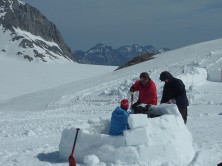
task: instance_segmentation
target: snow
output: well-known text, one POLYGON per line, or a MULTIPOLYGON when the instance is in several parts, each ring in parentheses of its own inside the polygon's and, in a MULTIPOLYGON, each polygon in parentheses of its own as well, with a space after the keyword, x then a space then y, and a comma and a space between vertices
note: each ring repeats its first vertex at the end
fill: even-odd
MULTIPOLYGON (((17 35, 18 36, 22 36, 29 40, 30 41, 35 41, 33 44, 33 49, 35 49, 41 54, 45 55, 45 51, 44 46, 41 46, 44 48, 40 48, 42 47, 35 45, 37 44, 34 43, 40 41, 48 45, 49 46, 54 47, 52 46, 56 47, 61 50, 57 44, 53 42, 50 42, 45 40, 41 37, 40 36, 36 36, 30 33, 31 32, 24 31, 19 28, 14 28, 15 32, 17 35)), ((54 55, 51 57, 46 56, 44 59, 48 62, 50 62, 52 58, 52 57, 56 56, 54 57, 57 57, 57 58, 52 59, 55 61, 53 62, 61 63, 61 62, 63 63, 71 60, 69 59, 64 58, 61 54, 59 58, 58 59, 58 54, 55 54, 54 52, 47 50, 52 55, 54 55)), ((28 53, 28 55, 32 55, 33 54, 31 51, 26 53, 28 53)), ((38 60, 35 58, 34 58, 36 62, 40 61, 38 60)), ((26 50, 28 49, 24 49, 22 50, 26 50)), ((20 41, 19 39, 18 42, 20 41)))
POLYGON ((84 163, 90 166, 90 165, 94 166, 92 165, 99 164, 99 159, 96 155, 92 154, 94 155, 90 155, 84 156, 84 163))
POLYGON ((54 88, 60 85, 81 80, 86 81, 85 79, 106 73, 112 72, 116 67, 107 67, 95 65, 86 65, 74 63, 56 64, 52 64, 30 63, 14 60, 0 55, 0 66, 1 70, 0 71, 1 79, 0 84, 1 90, 0 97, 0 101, 3 100, 8 99, 19 96, 29 93, 38 91, 50 88, 54 88))
MULTIPOLYGON (((96 131, 103 131, 101 132, 92 132, 92 129, 82 129, 78 137, 78 142, 76 149, 75 157, 78 162, 84 162, 84 156, 92 154, 96 155, 102 163, 115 163, 118 159, 121 163, 130 164, 137 164, 144 163, 148 165, 156 164, 154 165, 162 165, 166 163, 173 165, 188 165, 192 160, 194 156, 194 151, 192 143, 193 143, 191 134, 185 125, 177 107, 175 104, 163 104, 154 108, 163 113, 165 115, 154 118, 147 118, 147 115, 136 115, 130 114, 129 121, 130 130, 126 130, 123 136, 111 136, 107 135, 110 122, 110 120, 100 121, 102 128, 96 131), (140 117, 140 122, 138 121, 140 117)), ((59 149, 60 155, 64 160, 67 159, 71 151, 71 146, 75 133, 75 128, 65 129, 62 133, 61 142, 60 140, 59 149)))
POLYGON ((18 0, 19 3, 23 5, 27 4, 26 3, 22 1, 18 0))
POLYGON ((4 10, 4 7, 1 6, 0 9, 0 18, 4 17, 6 13, 4 10))
POLYGON ((221 70, 209 70, 208 73, 208 80, 211 81, 218 82, 222 82, 222 67, 221 70))
MULTIPOLYGON (((149 139, 147 131, 145 127, 143 128, 141 128, 131 129, 124 132, 125 142, 125 143, 127 147, 134 146, 143 145, 147 145, 149 143, 149 139)), ((120 155, 121 157, 121 154, 120 155)))
POLYGON ((146 127, 147 125, 147 121, 146 123, 147 117, 147 116, 143 114, 139 114, 137 115, 131 114, 128 119, 128 123, 130 127, 130 129, 134 129, 140 127, 146 127))
MULTIPOLYGON (((212 82, 207 80, 208 70, 220 68, 222 57, 221 49, 222 39, 219 39, 189 46, 157 55, 152 60, 113 72, 113 68, 104 66, 97 66, 70 64, 57 64, 37 65, 16 61, 10 58, 5 58, 1 52, 0 67, 1 76, 0 87, 1 96, 0 105, 0 165, 32 165, 36 166, 47 165, 56 165, 61 166, 68 165, 66 156, 70 154, 70 149, 74 140, 75 128, 81 128, 77 142, 74 156, 79 166, 93 165, 97 166, 150 165, 154 166, 165 165, 174 165, 197 166, 203 166, 216 165, 222 161, 221 123, 222 113, 222 82, 212 82), (188 108, 188 118, 187 125, 183 124, 180 116, 173 109, 164 107, 167 114, 159 117, 147 119, 147 123, 136 126, 136 119, 132 120, 135 128, 125 132, 124 136, 110 137, 107 133, 112 112, 123 98, 130 98, 129 87, 138 79, 140 72, 147 71, 157 87, 159 101, 162 93, 163 83, 159 81, 159 74, 165 70, 170 71, 174 76, 182 79, 186 85, 186 89, 190 104, 188 108), (136 137, 143 136, 143 140, 137 141, 136 137), (66 146, 64 139, 71 143, 66 146), (128 140, 128 146, 126 142, 126 136, 128 140), (80 75, 81 70, 84 74, 80 75)), ((153 109, 161 110, 162 104, 153 109)))
POLYGON ((51 63, 55 64, 60 63, 67 63, 72 61, 67 57, 66 58, 61 55, 62 54, 57 53, 57 54, 51 51, 49 51, 45 45, 58 48, 60 50, 61 50, 59 46, 55 43, 52 41, 50 42, 45 40, 41 37, 31 34, 30 32, 24 31, 19 28, 13 28, 15 32, 15 33, 10 32, 12 31, 7 30, 6 31, 0 23, 0 35, 2 40, 0 42, 0 55, 6 56, 11 58, 14 59, 16 58, 22 61, 24 61, 24 55, 28 55, 33 58, 33 62, 39 63, 43 63, 41 58, 35 57, 35 54, 33 50, 35 50, 39 53, 43 55, 44 55, 44 60, 47 62, 43 62, 46 63, 51 63), (33 48, 30 48, 30 46, 27 46, 27 48, 20 47, 22 39, 26 39, 33 43, 33 48), (19 39, 13 41, 13 37, 19 37, 19 39), (36 43, 41 43, 45 43, 41 45, 37 45, 36 43))

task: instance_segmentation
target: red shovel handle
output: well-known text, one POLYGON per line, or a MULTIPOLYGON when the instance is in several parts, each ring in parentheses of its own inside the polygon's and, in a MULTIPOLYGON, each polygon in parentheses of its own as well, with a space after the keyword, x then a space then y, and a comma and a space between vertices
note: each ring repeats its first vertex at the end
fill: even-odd
POLYGON ((77 139, 78 133, 80 129, 81 128, 76 128, 76 133, 73 146, 72 151, 69 157, 69 166, 76 166, 76 162, 73 156, 74 152, 77 139))
POLYGON ((132 108, 132 107, 134 100, 134 92, 131 92, 131 104, 130 102, 131 105, 130 110, 131 108, 131 113, 135 113, 134 112, 132 108))

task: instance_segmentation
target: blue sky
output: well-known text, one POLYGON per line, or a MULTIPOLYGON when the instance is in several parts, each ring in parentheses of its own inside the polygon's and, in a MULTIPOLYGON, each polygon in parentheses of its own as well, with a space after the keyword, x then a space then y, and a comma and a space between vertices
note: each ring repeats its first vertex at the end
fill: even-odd
POLYGON ((174 49, 193 44, 210 40, 217 39, 222 37, 222 1, 220 0, 165 0, 22 0, 39 9, 50 21, 56 24, 65 41, 72 50, 88 50, 96 44, 99 43, 103 43, 111 46, 114 48, 125 45, 130 45, 135 43, 143 46, 150 45, 159 48, 165 47, 174 49))

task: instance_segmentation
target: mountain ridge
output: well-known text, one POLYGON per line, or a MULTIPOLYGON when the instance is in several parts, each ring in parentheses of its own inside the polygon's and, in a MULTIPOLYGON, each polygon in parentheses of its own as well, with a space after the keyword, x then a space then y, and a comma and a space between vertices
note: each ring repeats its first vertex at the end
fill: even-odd
POLYGON ((102 44, 103 43, 99 43, 87 51, 78 50, 74 52, 74 53, 76 57, 80 63, 89 64, 103 65, 120 66, 128 62, 134 58, 142 55, 151 53, 156 54, 157 54, 171 50, 167 48, 157 49, 151 45, 143 46, 141 46, 137 44, 121 46, 115 49, 108 45, 102 44))

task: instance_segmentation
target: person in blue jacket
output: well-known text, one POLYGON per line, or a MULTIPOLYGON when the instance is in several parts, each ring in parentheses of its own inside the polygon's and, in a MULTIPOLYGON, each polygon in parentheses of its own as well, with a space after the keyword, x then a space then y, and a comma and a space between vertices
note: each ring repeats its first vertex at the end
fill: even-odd
POLYGON ((113 111, 111 119, 110 129, 108 134, 112 136, 114 136, 123 135, 123 131, 129 129, 128 120, 129 113, 127 111, 129 107, 129 103, 127 99, 123 99, 120 104, 120 107, 118 107, 113 111))

